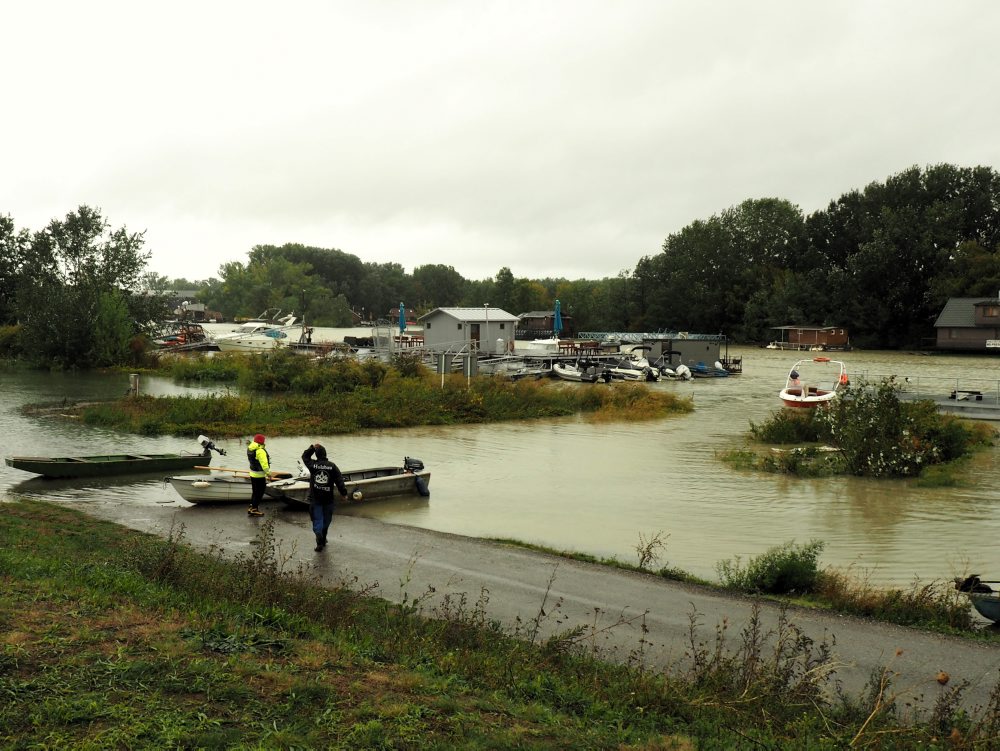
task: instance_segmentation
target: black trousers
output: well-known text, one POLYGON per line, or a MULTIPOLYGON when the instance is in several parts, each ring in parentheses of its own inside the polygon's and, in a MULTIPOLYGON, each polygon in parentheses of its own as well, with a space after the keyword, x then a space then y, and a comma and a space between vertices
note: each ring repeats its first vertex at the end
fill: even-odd
POLYGON ((260 502, 264 497, 267 481, 267 477, 251 477, 252 495, 250 504, 252 508, 258 508, 260 502))

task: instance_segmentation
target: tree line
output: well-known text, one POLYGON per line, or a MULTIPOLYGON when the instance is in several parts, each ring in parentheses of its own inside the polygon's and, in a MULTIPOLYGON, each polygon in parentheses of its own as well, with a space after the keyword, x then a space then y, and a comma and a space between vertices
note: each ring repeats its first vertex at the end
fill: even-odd
POLYGON ((294 244, 254 246, 245 260, 223 263, 216 278, 195 282, 149 274, 143 234, 112 228, 97 209, 85 206, 35 232, 16 229, 12 217, 0 215, 0 248, 6 260, 0 267, 0 351, 15 339, 19 351, 38 363, 62 366, 104 365, 130 361, 155 322, 170 314, 157 290, 195 286, 200 301, 229 318, 255 315, 270 307, 296 312, 314 325, 343 327, 390 316, 400 302, 420 314, 438 307, 491 305, 515 314, 552 309, 557 298, 577 331, 684 331, 725 334, 739 342, 763 342, 773 338, 771 327, 796 324, 846 327, 857 346, 891 348, 917 345, 933 336, 933 322, 950 296, 1000 296, 1000 174, 990 167, 962 168, 945 164, 913 168, 847 193, 808 216, 786 199, 750 199, 706 219, 699 219, 666 238, 659 253, 640 258, 635 267, 602 279, 518 278, 505 266, 492 279, 468 280, 451 266, 427 263, 408 272, 397 262, 366 262, 343 250, 294 244))

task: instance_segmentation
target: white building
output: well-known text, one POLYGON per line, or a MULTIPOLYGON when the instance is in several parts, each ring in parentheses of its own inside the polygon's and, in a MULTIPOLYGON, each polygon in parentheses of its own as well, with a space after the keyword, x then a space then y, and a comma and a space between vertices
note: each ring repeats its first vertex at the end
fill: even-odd
POLYGON ((475 307, 438 308, 422 316, 417 321, 423 325, 424 347, 429 350, 458 352, 463 350, 490 355, 498 355, 513 351, 515 330, 519 318, 499 308, 475 307))

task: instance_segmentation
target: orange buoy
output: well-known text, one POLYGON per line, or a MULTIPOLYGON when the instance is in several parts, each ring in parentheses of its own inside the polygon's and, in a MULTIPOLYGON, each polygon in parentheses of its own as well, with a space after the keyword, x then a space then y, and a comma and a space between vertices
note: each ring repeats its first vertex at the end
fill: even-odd
POLYGON ((848 377, 846 373, 842 373, 840 376, 840 382, 843 386, 848 384, 848 377))
POLYGON ((813 358, 814 362, 829 362, 831 358, 820 356, 822 357, 817 357, 813 358))

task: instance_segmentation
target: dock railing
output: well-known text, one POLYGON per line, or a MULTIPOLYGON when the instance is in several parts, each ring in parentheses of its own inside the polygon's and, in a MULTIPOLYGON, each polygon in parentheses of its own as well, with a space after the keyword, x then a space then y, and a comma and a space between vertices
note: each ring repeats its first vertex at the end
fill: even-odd
POLYGON ((887 374, 877 374, 863 371, 860 376, 869 383, 878 383, 893 376, 903 392, 913 399, 954 399, 958 401, 972 401, 1000 405, 1000 379, 942 376, 906 376, 887 374))

